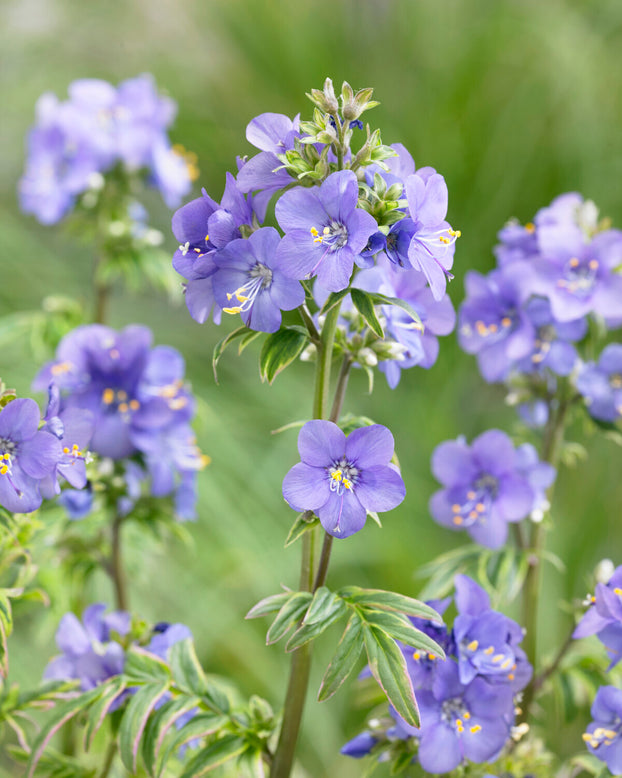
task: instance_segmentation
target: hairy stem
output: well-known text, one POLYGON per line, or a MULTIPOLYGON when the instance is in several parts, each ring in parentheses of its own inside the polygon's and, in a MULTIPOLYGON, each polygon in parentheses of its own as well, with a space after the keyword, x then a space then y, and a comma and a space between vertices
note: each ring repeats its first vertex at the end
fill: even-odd
MULTIPOLYGON (((534 677, 524 692, 522 708, 521 721, 527 721, 536 690, 538 611, 542 573, 542 558, 545 545, 546 529, 543 522, 532 525, 532 540, 529 553, 529 565, 523 589, 522 610, 522 618, 526 631, 524 645, 527 657, 534 669, 534 677)), ((562 399, 556 409, 550 408, 549 419, 544 434, 541 457, 542 460, 556 466, 558 461, 563 442, 566 419, 569 403, 562 399)), ((552 501, 552 486, 549 495, 549 501, 552 501)))
MULTIPOLYGON (((289 678, 283 713, 283 722, 270 774, 271 778, 288 778, 291 772, 307 692, 311 662, 311 643, 307 643, 293 652, 289 678)), ((330 378, 335 334, 340 306, 337 305, 327 313, 318 346, 313 403, 313 418, 324 420, 327 416, 328 397, 330 389, 330 378)), ((302 540, 302 553, 300 587, 302 591, 314 591, 314 584, 312 558, 315 539, 315 530, 304 533, 302 540)), ((346 376, 338 383, 336 393, 341 395, 338 407, 338 414, 345 394, 346 376)), ((324 548, 320 565, 329 563, 327 558, 323 563, 324 548)), ((331 417, 335 406, 334 402, 331 417)))
POLYGON ((110 564, 110 574, 114 588, 116 608, 119 610, 128 610, 128 598, 124 572, 122 562, 121 528, 123 522, 123 518, 117 514, 114 519, 112 525, 111 538, 112 550, 110 564))

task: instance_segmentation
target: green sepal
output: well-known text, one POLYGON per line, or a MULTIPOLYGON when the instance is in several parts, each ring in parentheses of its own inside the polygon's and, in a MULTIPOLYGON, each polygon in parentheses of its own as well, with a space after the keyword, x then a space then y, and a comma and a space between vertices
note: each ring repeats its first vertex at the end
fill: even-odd
POLYGON ((165 681, 160 681, 142 686, 131 698, 121 721, 119 732, 119 751, 122 762, 131 774, 136 774, 138 749, 140 744, 140 740, 148 719, 156 704, 168 690, 169 684, 165 681))
POLYGON ((372 295, 359 289, 353 288, 351 292, 352 301, 359 312, 363 317, 372 331, 380 338, 384 338, 384 331, 377 317, 372 296, 372 295))
POLYGON ((292 544, 308 531, 315 528, 320 522, 318 518, 314 516, 309 520, 304 519, 306 512, 299 514, 289 532, 285 544, 285 549, 292 544))
POLYGON ((276 332, 268 336, 263 345, 260 355, 259 363, 261 380, 266 380, 271 384, 276 376, 298 357, 308 342, 308 334, 305 328, 295 326, 281 328, 276 332))
POLYGON ((275 619, 269 629, 266 637, 266 641, 268 645, 276 642, 282 638, 294 625, 303 615, 307 609, 312 596, 310 592, 295 592, 281 608, 275 619))
POLYGON ((372 625, 364 624, 363 633, 369 666, 373 676, 380 685, 391 703, 406 722, 412 726, 419 728, 420 724, 419 712, 404 656, 394 640, 387 635, 384 631, 372 625))
POLYGON ((351 615, 337 647, 337 649, 330 662, 322 680, 318 695, 318 701, 324 701, 332 697, 354 669, 363 647, 362 622, 359 615, 354 611, 351 615))
POLYGON ((190 760, 180 778, 196 778, 210 771, 232 759, 243 752, 246 747, 246 741, 238 736, 233 734, 228 734, 212 743, 202 750, 190 760))
POLYGON ((354 586, 348 586, 339 590, 338 594, 348 601, 355 604, 382 610, 391 611, 433 621, 442 624, 442 618, 434 609, 419 600, 394 592, 375 589, 365 589, 354 586))

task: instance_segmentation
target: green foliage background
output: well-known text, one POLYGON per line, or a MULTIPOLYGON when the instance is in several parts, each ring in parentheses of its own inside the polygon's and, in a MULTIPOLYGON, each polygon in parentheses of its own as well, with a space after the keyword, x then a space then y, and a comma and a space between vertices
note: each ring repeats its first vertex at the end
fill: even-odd
MULTIPOLYGON (((3 118, 0 130, 0 314, 38 307, 45 294, 62 293, 89 299, 93 252, 59 228, 45 228, 17 211, 15 189, 23 164, 23 143, 38 95, 49 89, 64 97, 68 83, 79 77, 99 77, 115 82, 148 70, 180 104, 172 138, 198 153, 202 184, 218 200, 236 154, 254 153, 243 137, 246 124, 258 112, 310 113, 304 92, 330 75, 338 85, 346 78, 354 87, 373 86, 381 106, 368 115, 387 143, 403 141, 420 165, 432 165, 445 175, 450 190, 450 222, 461 231, 450 294, 456 305, 462 300, 464 272, 491 270, 496 232, 512 214, 525 221, 561 191, 580 190, 622 227, 622 4, 617 0, 320 0, 304 3, 285 0, 108 0, 1 0, 0 83, 3 118)), ((221 360, 220 387, 212 382, 211 350, 233 320, 219 328, 193 323, 181 302, 175 307, 152 291, 133 297, 116 291, 110 323, 117 328, 138 320, 154 328, 156 342, 173 344, 187 356, 187 373, 204 405, 198 439, 214 461, 201 477, 200 521, 190 528, 193 545, 164 544, 129 533, 132 606, 148 619, 188 622, 206 670, 234 675, 245 692, 258 692, 280 705, 287 673, 281 646, 264 647, 264 622, 243 622, 242 615, 259 598, 297 580, 298 548, 282 549, 293 514, 280 497, 281 477, 296 460, 294 431, 271 437, 270 430, 310 414, 310 365, 298 363, 270 387, 259 383, 253 346, 239 360, 232 351, 221 360)), ((414 369, 405 373, 398 389, 391 393, 379 375, 373 397, 366 395, 366 378, 353 375, 347 407, 393 429, 408 491, 404 505, 384 517, 384 530, 372 525, 335 548, 328 584, 357 583, 417 595, 416 568, 464 539, 435 526, 428 515, 427 500, 436 487, 429 468, 430 453, 440 441, 463 433, 470 439, 492 425, 511 430, 515 419, 497 387, 482 384, 473 358, 461 353, 453 336, 443 340, 438 364, 430 372, 414 369)), ((586 575, 603 555, 622 563, 620 517, 620 449, 608 440, 589 439, 590 461, 561 475, 555 511, 558 530, 550 543, 567 564, 565 579, 549 568, 544 587, 543 648, 553 649, 565 627, 558 601, 586 593, 586 575)), ((355 709, 356 690, 352 684, 327 704, 308 703, 301 752, 312 776, 358 776, 359 764, 340 758, 337 749, 357 731, 365 711, 355 709)), ((54 650, 53 632, 65 605, 59 595, 43 620, 40 607, 18 608, 16 632, 10 643, 15 678, 31 687, 54 650)), ((37 367, 23 342, 0 350, 0 375, 25 394, 37 367)), ((173 252, 166 209, 153 197, 153 214, 173 252)), ((552 721, 549 730, 559 749, 581 750, 580 742, 569 742, 552 721)), ((318 688, 321 659, 328 656, 330 636, 318 653, 312 687, 318 688)), ((108 584, 102 577, 93 596, 110 599, 108 584)))

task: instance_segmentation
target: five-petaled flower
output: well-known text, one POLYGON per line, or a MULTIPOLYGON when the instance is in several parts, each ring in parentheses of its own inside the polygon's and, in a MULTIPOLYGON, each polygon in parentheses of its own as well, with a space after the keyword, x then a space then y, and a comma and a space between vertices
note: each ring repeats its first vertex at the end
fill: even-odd
POLYGON ((302 461, 289 470, 283 482, 283 496, 292 508, 299 511, 312 510, 317 514, 326 532, 336 537, 347 537, 362 529, 368 512, 384 511, 392 509, 401 503, 405 495, 405 488, 400 474, 389 464, 394 452, 393 436, 385 426, 373 425, 356 429, 347 437, 337 425, 329 421, 313 420, 306 423, 299 434, 298 447, 302 461))

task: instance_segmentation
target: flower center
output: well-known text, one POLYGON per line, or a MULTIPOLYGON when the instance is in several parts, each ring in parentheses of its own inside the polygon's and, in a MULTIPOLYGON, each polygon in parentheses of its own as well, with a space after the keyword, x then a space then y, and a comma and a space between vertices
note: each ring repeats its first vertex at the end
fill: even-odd
POLYGON ((469 731, 474 734, 480 731, 483 728, 478 724, 470 726, 464 722, 469 722, 471 718, 471 714, 465 704, 463 699, 459 698, 451 698, 443 702, 441 708, 441 720, 445 723, 456 728, 457 734, 462 734, 467 726, 469 731))
POLYGON ((10 475, 12 470, 12 457, 15 453, 16 448, 16 444, 12 441, 5 439, 0 439, 0 475, 10 475))
POLYGON ((136 399, 130 399, 126 391, 122 389, 115 390, 109 387, 103 390, 101 400, 106 410, 110 412, 118 412, 124 417, 124 421, 129 421, 131 412, 137 411, 140 407, 140 402, 136 399))
POLYGON ((474 324, 466 323, 462 326, 462 331, 466 336, 470 336, 475 333, 482 338, 488 338, 493 342, 501 340, 512 332, 515 319, 514 312, 509 311, 497 320, 493 320, 489 325, 481 319, 474 322, 474 324))
POLYGON ((248 274, 248 279, 246 283, 231 293, 227 293, 227 298, 230 302, 234 298, 241 304, 223 308, 224 313, 235 314, 246 311, 252 307, 258 294, 263 291, 267 290, 271 285, 273 277, 273 273, 271 269, 262 263, 257 262, 250 270, 248 274))
POLYGON ((604 727, 598 727, 591 733, 587 732, 583 733, 582 738, 588 745, 595 749, 602 745, 607 746, 611 745, 615 739, 619 738, 621 721, 616 717, 616 719, 611 726, 616 728, 604 727))
POLYGON ((463 503, 452 504, 453 522, 457 527, 468 528, 479 520, 485 522, 491 507, 498 493, 498 482, 492 475, 484 474, 467 490, 463 503))
POLYGON ((332 466, 327 468, 330 490, 340 495, 344 494, 349 491, 353 493, 355 484, 357 483, 360 471, 343 457, 339 460, 334 462, 332 466))
POLYGON ((572 257, 566 264, 564 268, 564 277, 557 281, 557 286, 579 297, 586 297, 590 295, 596 282, 597 273, 599 268, 599 263, 597 259, 581 260, 576 257, 572 257))
POLYGON ((326 247, 327 251, 335 251, 342 248, 347 244, 348 238, 348 234, 347 227, 343 224, 331 219, 329 225, 325 226, 320 234, 316 228, 312 227, 310 231, 313 238, 313 242, 321 244, 326 247))

